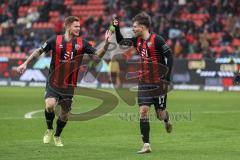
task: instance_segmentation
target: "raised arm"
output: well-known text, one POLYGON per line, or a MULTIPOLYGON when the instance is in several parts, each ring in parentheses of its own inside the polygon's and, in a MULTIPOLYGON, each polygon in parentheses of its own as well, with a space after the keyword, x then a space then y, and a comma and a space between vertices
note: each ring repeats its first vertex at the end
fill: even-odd
POLYGON ((107 50, 110 43, 109 40, 111 38, 112 34, 108 29, 105 34, 105 37, 104 44, 101 48, 97 50, 91 46, 88 42, 89 41, 83 40, 83 52, 87 54, 91 57, 93 58, 95 57, 96 59, 96 57, 101 59, 104 55, 107 50))
POLYGON ((124 38, 121 33, 120 30, 119 23, 117 19, 114 19, 112 23, 115 28, 116 40, 118 44, 128 46, 135 46, 136 44, 136 39, 135 37, 131 38, 124 38))
POLYGON ((45 52, 46 53, 51 50, 52 50, 52 46, 55 41, 55 36, 52 37, 45 42, 41 47, 33 51, 33 53, 29 56, 25 62, 18 67, 17 68, 17 72, 21 74, 26 70, 28 64, 34 59, 38 57, 43 53, 45 52))
POLYGON ((101 47, 101 48, 97 50, 95 54, 100 58, 102 58, 107 50, 110 43, 109 42, 110 37, 111 39, 112 34, 108 29, 105 34, 105 39, 103 47, 101 47))
POLYGON ((27 59, 24 63, 17 67, 17 72, 21 74, 26 70, 28 64, 34 59, 38 57, 44 52, 42 48, 37 48, 39 49, 35 49, 33 52, 27 59))
POLYGON ((119 24, 118 20, 114 19, 113 21, 113 25, 115 28, 116 40, 118 44, 122 41, 124 40, 124 39, 120 31, 119 24))

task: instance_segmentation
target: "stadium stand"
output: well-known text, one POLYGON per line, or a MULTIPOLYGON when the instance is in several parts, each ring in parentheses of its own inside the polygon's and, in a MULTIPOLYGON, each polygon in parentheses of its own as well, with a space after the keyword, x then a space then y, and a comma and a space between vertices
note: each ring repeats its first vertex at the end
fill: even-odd
POLYGON ((82 26, 81 31, 81 36, 92 41, 96 44, 102 40, 104 35, 104 31, 108 28, 112 15, 116 15, 121 21, 121 26, 131 26, 131 18, 141 10, 148 12, 152 16, 153 20, 152 28, 154 32, 161 34, 167 41, 171 47, 176 57, 181 58, 194 59, 224 57, 240 57, 240 6, 240 0, 216 0, 212 1, 206 0, 196 0, 186 3, 186 0, 94 0, 10 0, 12 1, 4 0, 0 2, 0 52, 1 56, 8 53, 17 54, 29 55, 31 50, 36 47, 47 38, 52 35, 61 33, 63 28, 62 24, 64 17, 71 15, 80 16, 82 26))

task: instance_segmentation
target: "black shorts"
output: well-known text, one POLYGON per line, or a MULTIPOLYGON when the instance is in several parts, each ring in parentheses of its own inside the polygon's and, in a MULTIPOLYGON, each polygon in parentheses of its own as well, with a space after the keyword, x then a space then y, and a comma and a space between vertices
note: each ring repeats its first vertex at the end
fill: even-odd
POLYGON ((117 74, 119 74, 115 72, 111 72, 111 79, 113 84, 116 84, 117 74))
POLYGON ((158 86, 154 84, 145 84, 139 83, 138 86, 138 105, 140 106, 144 105, 151 106, 152 104, 154 105, 156 110, 159 109, 161 110, 165 110, 166 109, 167 95, 168 94, 162 95, 161 96, 156 88, 158 88, 158 86))
POLYGON ((45 99, 48 98, 55 98, 60 106, 63 108, 61 109, 65 109, 64 110, 69 112, 71 109, 73 94, 69 93, 67 93, 61 92, 52 88, 51 86, 47 85, 46 86, 45 95, 45 99))

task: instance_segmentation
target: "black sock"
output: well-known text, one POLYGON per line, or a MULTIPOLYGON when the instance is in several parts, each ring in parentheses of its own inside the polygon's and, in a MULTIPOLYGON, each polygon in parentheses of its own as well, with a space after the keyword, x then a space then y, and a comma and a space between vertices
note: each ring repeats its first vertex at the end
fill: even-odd
POLYGON ((62 121, 59 117, 57 121, 57 126, 56 131, 54 136, 59 137, 61 133, 67 122, 62 121))
POLYGON ((54 111, 52 112, 48 112, 45 108, 45 117, 47 125, 48 130, 49 129, 53 129, 53 121, 55 117, 55 115, 54 111))
POLYGON ((142 137, 142 141, 145 143, 149 143, 149 136, 150 128, 149 119, 140 119, 140 129, 142 137))
POLYGON ((167 110, 166 112, 166 116, 164 120, 164 121, 166 124, 169 120, 169 115, 167 110))

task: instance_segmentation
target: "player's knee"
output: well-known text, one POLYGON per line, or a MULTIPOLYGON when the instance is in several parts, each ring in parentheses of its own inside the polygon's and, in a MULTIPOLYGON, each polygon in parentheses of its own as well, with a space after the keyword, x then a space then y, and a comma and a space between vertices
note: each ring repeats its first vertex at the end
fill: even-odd
POLYGON ((48 99, 44 102, 46 102, 46 110, 49 112, 53 112, 54 110, 55 105, 56 107, 56 100, 54 99, 48 99))
POLYGON ((165 119, 166 115, 164 110, 161 110, 157 112, 157 118, 161 121, 165 119))
POLYGON ((162 121, 164 118, 161 116, 157 115, 158 120, 162 121))
POLYGON ((62 111, 61 111, 59 116, 62 122, 63 121, 65 122, 68 121, 68 112, 62 111))
POLYGON ((71 109, 72 100, 70 99, 65 99, 61 101, 60 102, 61 107, 60 116, 61 120, 66 122, 67 120, 68 122, 69 113, 71 109))
POLYGON ((140 119, 143 119, 148 118, 149 110, 149 108, 147 107, 141 107, 140 110, 140 119))
POLYGON ((61 113, 62 111, 65 115, 66 112, 66 114, 70 112, 71 110, 72 100, 70 99, 66 99, 59 102, 59 103, 61 107, 61 113))
POLYGON ((69 111, 70 109, 72 104, 72 100, 70 99, 64 99, 59 102, 59 103, 63 110, 64 109, 65 111, 69 111))

